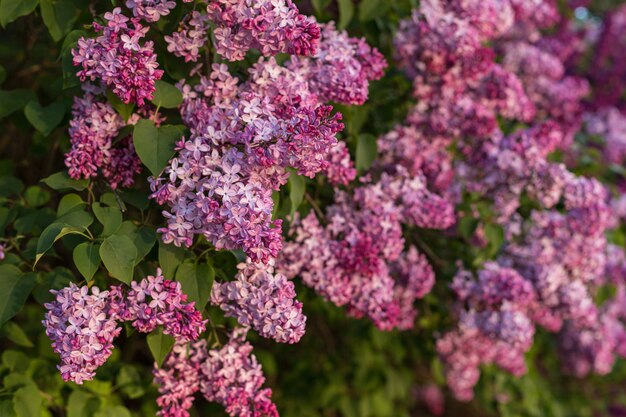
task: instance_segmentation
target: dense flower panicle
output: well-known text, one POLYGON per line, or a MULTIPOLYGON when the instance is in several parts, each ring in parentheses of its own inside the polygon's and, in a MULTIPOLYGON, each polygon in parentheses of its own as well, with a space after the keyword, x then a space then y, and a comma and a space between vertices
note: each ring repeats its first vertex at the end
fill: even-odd
POLYGON ((199 391, 201 374, 200 366, 208 358, 208 352, 206 340, 201 340, 190 345, 186 343, 176 343, 160 368, 155 365, 153 370, 154 382, 158 386, 159 396, 156 402, 160 409, 157 415, 161 417, 189 417, 189 410, 193 404, 195 393, 199 391))
POLYGON ((55 352, 61 356, 61 364, 57 366, 64 380, 81 384, 85 381, 93 379, 96 369, 104 364, 112 352, 114 338, 118 336, 121 330, 117 323, 115 315, 111 311, 108 291, 100 291, 97 287, 93 287, 90 292, 88 286, 78 287, 72 282, 69 287, 59 290, 50 291, 56 296, 54 301, 45 304, 47 312, 43 321, 47 336, 53 341, 52 346, 55 352))
POLYGON ((170 36, 164 36, 164 39, 168 45, 167 50, 176 56, 184 58, 185 62, 196 62, 199 58, 200 50, 206 43, 208 39, 209 21, 207 16, 197 11, 192 11, 180 24, 179 30, 170 36))
POLYGON ((304 334, 305 330, 306 317, 302 314, 302 303, 294 300, 296 295, 293 282, 289 281, 281 273, 274 273, 273 262, 268 265, 256 264, 249 261, 238 265, 239 271, 234 281, 220 283, 214 282, 211 293, 211 303, 218 306, 224 311, 226 316, 237 318, 240 324, 244 326, 251 326, 262 336, 284 343, 297 343, 304 334))
POLYGON ((207 400, 217 402, 223 405, 230 417, 278 417, 276 406, 271 402, 272 390, 268 388, 261 388, 265 381, 261 366, 252 352, 252 346, 245 339, 246 329, 235 329, 232 334, 229 341, 222 348, 209 351, 207 360, 202 362, 200 368, 200 391, 207 400))
POLYGON ((366 43, 364 39, 352 38, 344 31, 338 31, 333 22, 322 24, 321 41, 313 59, 293 57, 287 66, 295 71, 302 72, 307 77, 311 90, 322 101, 329 101, 346 104, 362 104, 368 99, 369 82, 381 78, 387 65, 386 61, 380 52, 366 43))
POLYGON ((325 174, 332 185, 346 185, 355 179, 357 172, 346 145, 344 141, 338 141, 336 145, 332 147, 329 152, 329 163, 325 170, 325 174))
POLYGON ((614 107, 601 108, 597 112, 585 114, 586 129, 589 134, 594 135, 601 136, 603 141, 603 156, 608 163, 621 164, 626 160, 626 116, 621 111, 614 107))
POLYGON ((265 56, 275 55, 279 53, 286 53, 294 55, 311 55, 315 52, 320 36, 320 29, 314 19, 301 15, 292 0, 214 0, 209 3, 207 10, 209 18, 216 26, 213 32, 217 42, 216 47, 219 54, 231 61, 238 61, 243 59, 247 51, 252 48, 258 49, 265 56))
POLYGON ((478 281, 473 281, 471 273, 460 269, 455 277, 452 287, 457 294, 462 306, 459 323, 456 328, 442 336, 437 342, 437 351, 444 363, 447 381, 455 396, 461 400, 470 400, 473 396, 473 388, 480 376, 479 365, 493 363, 518 377, 526 371, 524 353, 531 348, 535 327, 528 313, 535 296, 532 285, 513 269, 504 267, 494 263, 486 263, 483 269, 479 271, 478 281))
MULTIPOLYGON (((165 176, 152 182, 155 197, 160 204, 167 203, 172 211, 164 213, 168 220, 168 227, 161 230, 165 242, 189 246, 195 234, 202 234, 218 248, 237 249, 241 248, 255 261, 268 262, 270 258, 276 257, 281 247, 281 220, 271 220, 273 205, 271 194, 288 180, 287 166, 296 169, 298 174, 310 177, 329 168, 328 158, 333 148, 337 146, 336 134, 343 128, 339 114, 332 115, 330 106, 321 105, 310 91, 306 80, 271 59, 261 60, 251 68, 248 82, 240 84, 229 74, 225 66, 214 65, 212 74, 193 90, 189 87, 183 87, 185 98, 182 108, 182 117, 192 130, 191 137, 178 143, 176 155, 165 170, 165 176)), ((346 177, 351 173, 347 167, 346 177)))
POLYGON ((509 0, 515 13, 515 17, 516 21, 521 23, 530 24, 539 28, 545 28, 557 23, 560 18, 556 0, 509 0))
POLYGON ((194 302, 187 303, 187 295, 182 292, 180 283, 164 279, 160 269, 156 269, 156 276, 148 276, 139 282, 131 281, 131 288, 125 295, 122 287, 113 287, 111 293, 113 300, 113 309, 120 320, 129 321, 139 332, 148 333, 163 325, 163 333, 170 335, 183 342, 197 339, 205 329, 207 321, 202 319, 202 314, 194 308, 194 302))
POLYGON ((161 78, 163 71, 159 69, 152 41, 147 41, 140 45, 140 40, 144 38, 149 28, 142 26, 137 18, 129 19, 121 14, 121 8, 115 8, 112 12, 108 12, 103 16, 107 22, 104 27, 94 22, 93 27, 98 32, 103 32, 96 38, 80 38, 75 49, 72 50, 74 65, 82 68, 77 73, 81 80, 101 81, 108 87, 125 103, 135 103, 141 107, 147 99, 151 99, 155 90, 155 81, 161 78))

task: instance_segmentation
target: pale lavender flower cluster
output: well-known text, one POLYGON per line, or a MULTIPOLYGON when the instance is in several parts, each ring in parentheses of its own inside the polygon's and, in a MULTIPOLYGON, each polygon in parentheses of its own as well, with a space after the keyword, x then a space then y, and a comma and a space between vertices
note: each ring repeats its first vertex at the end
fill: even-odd
POLYGON ((517 376, 526 372, 524 353, 529 350, 532 344, 535 328, 528 312, 534 300, 533 286, 513 269, 503 267, 495 263, 486 263, 478 273, 478 281, 472 280, 472 273, 462 270, 455 276, 452 286, 461 303, 460 319, 456 328, 437 340, 437 351, 444 363, 446 376, 448 383, 456 398, 469 401, 473 396, 473 388, 480 376, 479 365, 492 363, 517 376))
POLYGON ((96 287, 91 287, 91 294, 87 286, 79 287, 73 284, 61 290, 51 290, 57 296, 54 301, 45 305, 48 311, 43 322, 48 336, 53 342, 51 347, 61 356, 61 363, 58 367, 64 380, 80 384, 84 381, 93 379, 96 369, 106 362, 113 349, 113 341, 122 330, 117 323, 129 321, 139 332, 150 332, 160 325, 164 327, 164 332, 183 342, 197 339, 204 330, 206 323, 200 312, 194 309, 193 303, 186 303, 187 296, 180 290, 180 284, 163 279, 159 270, 156 277, 149 276, 138 283, 133 281, 131 290, 127 292, 120 287, 112 287, 110 291, 101 291, 96 287))
POLYGON ((111 311, 110 295, 108 291, 100 291, 98 287, 93 287, 90 292, 87 286, 79 287, 72 283, 69 287, 59 290, 50 290, 56 297, 54 301, 45 304, 47 311, 43 324, 46 329, 46 334, 52 341, 52 349, 61 356, 61 364, 57 366, 64 380, 81 384, 85 381, 92 380, 97 369, 104 364, 112 352, 113 346, 112 342, 121 332, 115 313, 111 311))
POLYGON ((158 415, 162 417, 189 417, 188 409, 192 406, 194 393, 199 392, 209 401, 220 403, 231 417, 279 417, 276 407, 271 400, 272 391, 268 388, 262 389, 265 379, 260 365, 252 352, 252 346, 244 340, 247 330, 239 328, 233 331, 228 342, 219 349, 208 349, 205 340, 191 345, 177 345, 167 358, 162 368, 154 370, 155 380, 159 386, 160 397, 156 400, 161 408, 158 415))
POLYGON ((368 316, 380 329, 389 330, 396 327, 406 329, 412 327, 416 313, 412 302, 428 293, 434 284, 434 273, 425 257, 412 248, 404 252, 404 240, 402 236, 402 223, 431 228, 446 228, 455 222, 453 207, 447 201, 428 190, 423 177, 409 177, 404 168, 398 166, 395 175, 383 173, 378 182, 364 185, 356 189, 353 195, 338 190, 335 195, 335 204, 327 209, 327 226, 322 226, 314 214, 310 214, 301 221, 294 222, 294 241, 286 243, 279 264, 279 270, 289 277, 300 276, 306 285, 311 287, 328 300, 339 306, 345 306, 350 314, 356 317, 368 316))
POLYGON ((273 205, 272 192, 286 182, 289 174, 286 168, 291 166, 301 175, 310 177, 329 168, 328 156, 337 144, 336 134, 344 127, 339 121, 341 114, 331 115, 331 107, 320 104, 311 92, 305 79, 287 68, 279 66, 274 59, 262 59, 250 69, 250 80, 241 84, 229 74, 226 66, 214 65, 212 74, 193 89, 187 85, 183 87, 185 99, 181 110, 183 118, 192 131, 190 139, 179 142, 176 157, 172 159, 163 177, 152 182, 154 197, 160 204, 167 203, 172 211, 164 213, 168 220, 168 227, 160 230, 166 243, 190 246, 195 234, 202 234, 218 248, 242 249, 255 261, 267 262, 276 256, 281 247, 281 220, 271 220, 273 205))
POLYGON ((295 300, 296 293, 293 282, 280 273, 274 273, 273 261, 268 265, 254 263, 249 260, 238 265, 239 270, 234 281, 220 283, 214 281, 211 293, 211 303, 220 307, 228 317, 235 317, 241 325, 253 327, 262 337, 270 338, 282 343, 297 343, 305 333, 306 318, 302 313, 302 303, 295 300))
POLYGON ((134 176, 141 171, 141 163, 135 151, 132 139, 129 135, 118 141, 116 139, 121 129, 136 122, 140 116, 136 114, 126 123, 104 98, 102 89, 86 83, 83 87, 85 93, 83 97, 74 97, 69 133, 72 147, 65 157, 65 164, 68 168, 69 176, 74 179, 94 178, 101 174, 113 190, 122 187, 130 187, 134 182, 134 176))
POLYGON ((82 81, 89 80, 94 81, 99 80, 112 90, 125 103, 135 103, 141 107, 146 100, 151 99, 155 90, 155 81, 162 77, 163 70, 158 69, 158 63, 153 48, 153 41, 145 41, 142 46, 140 42, 150 28, 141 25, 138 18, 129 19, 122 14, 120 8, 116 8, 111 12, 105 13, 106 26, 93 22, 93 28, 102 34, 96 38, 79 38, 76 48, 72 50, 74 65, 82 68, 76 73, 82 81))
POLYGON ((252 48, 258 49, 264 57, 284 53, 295 55, 311 55, 315 52, 320 36, 320 29, 315 20, 300 14, 294 3, 290 0, 213 0, 208 4, 207 11, 209 18, 216 26, 213 31, 216 41, 216 48, 218 53, 230 61, 238 61, 243 59, 247 51, 252 48))
POLYGON ((321 40, 313 59, 292 57, 291 62, 287 63, 287 67, 302 73, 307 77, 311 91, 322 101, 329 101, 346 104, 362 104, 368 99, 369 82, 382 77, 387 64, 381 53, 375 48, 368 45, 364 39, 349 37, 346 31, 337 31, 334 22, 321 25, 321 40))
POLYGON ((170 36, 163 36, 168 45, 167 50, 176 56, 184 58, 185 62, 196 62, 199 58, 200 50, 206 43, 208 39, 208 35, 209 23, 208 16, 197 11, 194 11, 186 16, 180 24, 179 30, 170 36))
MULTIPOLYGON (((163 16, 168 15, 172 9, 176 8, 176 1, 172 0, 126 0, 125 6, 132 10, 134 16, 143 19, 148 22, 156 22, 163 16)), ((194 0, 182 0, 185 2, 190 2, 194 0)))

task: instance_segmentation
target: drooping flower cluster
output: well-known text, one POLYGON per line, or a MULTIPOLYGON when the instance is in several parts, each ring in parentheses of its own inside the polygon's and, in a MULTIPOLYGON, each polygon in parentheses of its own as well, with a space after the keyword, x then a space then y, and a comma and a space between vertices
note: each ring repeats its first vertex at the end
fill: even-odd
POLYGON ((115 314, 111 312, 110 296, 108 291, 101 291, 96 287, 92 287, 91 292, 87 286, 79 287, 72 283, 69 287, 56 291, 51 291, 55 296, 55 301, 45 304, 47 311, 43 324, 46 329, 46 334, 52 341, 52 349, 60 355, 61 364, 57 366, 64 380, 81 384, 85 381, 92 380, 97 369, 104 364, 112 352, 113 346, 112 342, 122 330, 118 325, 115 314))
MULTIPOLYGON (((334 78, 315 74, 328 71, 328 64, 316 65, 325 57, 301 58, 281 67, 273 58, 261 59, 249 70, 250 78, 243 84, 231 76, 225 65, 214 65, 212 73, 195 87, 183 86, 185 100, 181 109, 183 118, 192 131, 191 137, 178 143, 178 153, 166 170, 165 177, 152 182, 154 196, 159 203, 167 203, 172 210, 164 215, 169 219, 167 228, 161 230, 165 242, 189 246, 195 234, 202 234, 218 248, 242 249, 255 261, 267 262, 276 256, 281 247, 281 220, 271 221, 273 205, 271 194, 287 181, 289 167, 295 169, 299 175, 310 177, 324 171, 333 183, 346 183, 354 178, 355 172, 345 145, 337 142, 336 135, 343 127, 340 114, 331 114, 332 108, 320 103, 331 97, 319 97, 317 92, 330 91, 336 82, 334 78)), ((362 40, 351 40, 328 25, 328 39, 323 38, 321 51, 331 51, 334 37, 340 37, 353 55, 364 58, 368 53, 378 61, 367 64, 355 60, 363 74, 355 87, 362 96, 369 80, 380 76, 384 63, 379 53, 365 45, 362 40)), ((342 99, 350 100, 351 92, 342 99)))
POLYGON ((113 308, 117 317, 121 320, 130 322, 139 332, 148 333, 154 330, 159 326, 163 326, 163 333, 170 335, 179 340, 186 341, 197 339, 205 329, 206 321, 202 319, 202 314, 194 308, 194 302, 187 303, 187 295, 182 291, 180 282, 166 280, 162 275, 161 269, 157 269, 156 276, 148 276, 139 282, 131 281, 131 289, 125 292, 121 286, 112 287, 111 292, 113 299, 113 308))
POLYGON ((302 303, 295 301, 295 291, 293 282, 287 280, 283 274, 273 272, 273 261, 269 265, 257 264, 249 261, 238 265, 239 271, 234 281, 220 283, 214 281, 211 294, 211 302, 221 308, 227 317, 235 317, 242 326, 251 326, 263 337, 270 338, 283 343, 297 343, 304 334, 306 318, 302 313, 302 303))
POLYGON ((397 327, 405 329, 411 327, 416 314, 412 302, 428 293, 434 283, 434 274, 426 259, 414 247, 403 253, 402 223, 428 228, 446 228, 454 222, 453 207, 445 200, 429 191, 422 177, 410 177, 402 167, 398 167, 395 175, 383 173, 379 182, 365 185, 356 189, 353 196, 338 190, 335 195, 335 205, 328 208, 327 215, 328 226, 323 227, 313 212, 295 224, 293 233, 295 241, 287 243, 281 255, 280 270, 290 277, 301 276, 305 284, 313 288, 325 298, 339 306, 346 306, 350 314, 356 317, 368 316, 379 328, 387 330, 397 327))
POLYGON ((526 372, 524 353, 531 347, 535 328, 528 312, 534 299, 533 286, 513 269, 502 267, 494 263, 486 263, 478 273, 478 280, 474 281, 470 272, 460 270, 455 277, 452 286, 462 305, 459 322, 457 328, 447 333, 437 341, 437 350, 445 365, 445 371, 449 386, 458 399, 469 400, 473 397, 473 388, 480 376, 479 365, 493 363, 517 376, 526 372))
POLYGON ((93 27, 98 32, 103 32, 96 38, 80 38, 75 49, 72 50, 74 65, 82 68, 76 74, 83 80, 100 81, 109 88, 125 103, 134 103, 140 106, 147 100, 151 99, 155 90, 155 81, 162 77, 163 71, 159 69, 152 41, 146 41, 142 44, 139 43, 146 35, 149 28, 142 26, 137 18, 129 19, 121 13, 121 8, 116 8, 111 12, 107 12, 104 16, 106 23, 105 27, 94 22, 93 27))
POLYGON ((244 340, 247 330, 240 328, 233 331, 228 342, 219 349, 207 349, 206 341, 202 341, 189 346, 182 344, 175 346, 162 367, 154 369, 155 381, 159 386, 160 395, 157 401, 161 409, 157 415, 163 417, 188 417, 194 394, 199 391, 208 401, 217 402, 223 405, 230 417, 278 417, 276 407, 271 401, 272 389, 262 387, 265 381, 260 364, 252 353, 252 346, 244 340))
POLYGON ((247 51, 252 48, 258 49, 264 57, 284 53, 295 55, 311 55, 315 52, 320 36, 320 29, 314 19, 301 15, 292 0, 213 0, 208 4, 207 11, 209 18, 216 26, 213 31, 217 44, 215 45, 218 53, 230 61, 238 61, 243 59, 247 51))
POLYGON ((112 341, 120 334, 119 322, 129 321, 139 332, 149 332, 161 324, 164 328, 164 332, 183 342, 196 339, 204 330, 206 322, 202 320, 201 313, 195 310, 192 303, 186 303, 187 296, 180 290, 180 284, 165 280, 158 274, 157 278, 150 276, 138 283, 133 282, 133 289, 129 291, 127 297, 122 287, 112 287, 110 291, 101 291, 96 287, 92 287, 90 292, 87 286, 79 287, 73 284, 61 290, 51 290, 56 297, 55 301, 45 304, 48 311, 43 322, 48 336, 52 341, 53 350, 60 355, 61 365, 57 366, 64 380, 81 384, 85 381, 93 379, 95 372, 111 355, 113 347, 112 341))
MULTIPOLYGON (((101 174, 113 190, 122 187, 129 187, 133 184, 135 174, 141 172, 141 163, 135 152, 131 137, 127 136, 118 141, 116 139, 121 129, 127 125, 110 104, 103 100, 101 95, 102 89, 87 84, 82 88, 86 91, 83 97, 75 97, 72 112, 73 117, 70 123, 69 135, 72 147, 65 157, 65 164, 69 170, 69 176, 74 179, 94 178, 101 174)), ((138 118, 131 118, 128 124, 135 122, 138 118)))

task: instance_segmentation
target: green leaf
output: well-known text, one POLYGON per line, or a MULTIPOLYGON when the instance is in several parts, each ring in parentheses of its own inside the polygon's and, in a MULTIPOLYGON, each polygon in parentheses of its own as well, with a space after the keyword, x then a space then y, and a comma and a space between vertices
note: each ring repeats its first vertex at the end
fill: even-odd
POLYGON ((134 111, 135 105, 134 103, 125 103, 114 93, 110 90, 106 90, 106 96, 108 101, 112 106, 125 121, 128 121, 134 111))
POLYGON ((24 304, 35 284, 35 274, 24 274, 14 265, 0 265, 0 326, 17 314, 24 304))
POLYGON ((42 405, 43 399, 38 389, 32 385, 28 385, 19 389, 15 393, 13 398, 14 410, 17 417, 41 417, 42 413, 42 405))
POLYGON ((181 104, 183 99, 182 94, 175 86, 160 80, 155 81, 155 90, 152 102, 155 106, 164 108, 168 109, 173 108, 177 108, 181 104))
MULTIPOLYGON (((0 90, 0 118, 5 117, 22 108, 31 101, 36 99, 35 93, 29 89, 17 89, 13 90, 7 91, 0 90)), ((0 8, 6 3, 13 1, 14 0, 3 0, 0 4, 0 8)))
POLYGON ((88 187, 89 181, 85 179, 77 180, 71 179, 65 170, 57 173, 53 174, 46 178, 41 181, 47 185, 51 188, 55 190, 62 190, 73 189, 77 191, 82 191, 88 187))
POLYGON ((19 17, 27 15, 34 11, 39 1, 37 0, 2 0, 0 3, 0 25, 4 28, 8 24, 14 21, 19 17))
POLYGON ((78 70, 73 64, 73 56, 69 51, 62 55, 62 73, 63 89, 67 89, 81 85, 80 84, 80 80, 76 74, 78 70))
POLYGON ((31 186, 26 189, 24 193, 24 197, 29 207, 39 207, 46 204, 50 199, 50 193, 38 186, 31 186))
POLYGON ((304 177, 296 174, 295 172, 292 172, 289 177, 288 181, 290 202, 291 204, 290 214, 293 216, 302 202, 304 197, 306 186, 306 182, 304 177))
POLYGON ((182 133, 178 128, 172 125, 167 125, 157 128, 152 121, 145 119, 141 119, 135 126, 133 134, 133 142, 137 153, 142 162, 151 172, 155 176, 159 176, 174 154, 174 146, 176 141, 180 140, 182 133))
POLYGON ((369 134, 361 134, 358 139, 356 153, 356 167, 359 172, 363 172, 369 169, 373 162, 376 158, 377 154, 377 145, 376 136, 369 134))
POLYGON ((342 30, 346 28, 351 21, 354 14, 354 5, 352 0, 338 0, 339 10, 339 18, 338 29, 342 30))
POLYGON ((188 300, 195 302, 195 306, 197 310, 202 311, 208 302, 215 273, 212 267, 205 263, 197 264, 194 262, 186 262, 180 265, 176 273, 176 280, 181 283, 182 290, 188 296, 188 300))
POLYGON ((91 417, 99 407, 100 403, 99 399, 93 395, 80 389, 76 389, 70 394, 67 405, 67 417, 91 417))
POLYGON ((9 320, 2 328, 1 333, 10 340, 20 346, 29 348, 34 346, 26 334, 19 325, 9 320))
POLYGON ((93 223, 93 218, 90 214, 85 211, 71 211, 57 218, 57 222, 61 223, 65 223, 71 226, 79 228, 86 229, 93 223))
POLYGON ((121 211, 116 207, 108 207, 104 206, 99 203, 95 203, 91 206, 95 215, 98 220, 104 227, 102 234, 102 236, 109 236, 115 233, 119 229, 123 219, 121 211))
POLYGON ((504 242, 504 231, 502 227, 494 224, 486 224, 484 228, 485 237, 486 237, 489 243, 489 256, 494 256, 499 251, 502 246, 504 242))
POLYGON ((55 42, 60 41, 72 28, 78 16, 78 10, 73 0, 40 0, 40 7, 43 20, 51 36, 55 42))
POLYGON ((359 20, 362 22, 366 22, 372 20, 386 12, 388 6, 388 2, 383 0, 362 0, 359 5, 359 20))
POLYGON ((133 243, 137 249, 137 256, 135 262, 136 266, 151 250, 156 242, 156 232, 151 228, 146 226, 142 226, 135 232, 132 238, 133 239, 133 243))
POLYGON ((113 235, 106 238, 99 249, 99 253, 103 263, 109 272, 111 276, 127 284, 132 281, 137 250, 131 239, 127 236, 121 235, 113 235))
POLYGON ((127 364, 121 368, 116 381, 118 387, 125 395, 132 399, 136 399, 145 395, 145 391, 141 375, 142 375, 142 371, 140 367, 127 364))
POLYGON ((132 417, 131 413, 126 407, 118 405, 108 405, 98 411, 93 417, 132 417))
POLYGON ((57 217, 60 217, 64 215, 74 211, 81 210, 86 204, 79 195, 74 193, 71 193, 64 196, 59 203, 57 210, 57 217))
POLYGON ((75 46, 80 38, 88 36, 87 32, 83 30, 73 30, 64 38, 61 49, 60 57, 64 56, 68 53, 71 57, 71 51, 75 46))
POLYGON ((6 399, 1 401, 0 402, 0 416, 5 417, 16 417, 14 410, 12 399, 6 399))
POLYGON ((101 261, 99 253, 100 245, 90 242, 85 242, 77 245, 73 252, 73 260, 78 270, 84 278, 88 281, 92 279, 99 266, 101 261))
POLYGON ((186 251, 184 248, 166 244, 159 241, 158 258, 160 267, 161 267, 164 277, 170 279, 174 277, 177 269, 185 257, 186 251))
POLYGON ((27 119, 35 129, 42 133, 44 137, 47 137, 61 122, 65 113, 65 105, 61 102, 54 103, 47 107, 43 107, 35 100, 29 102, 24 109, 24 113, 27 119))
POLYGON ((325 9, 330 5, 331 1, 332 0, 312 0, 312 4, 315 10, 315 12, 318 17, 324 14, 325 9))
POLYGON ((160 367, 173 346, 175 342, 174 338, 168 335, 163 334, 162 329, 158 329, 158 330, 151 333, 147 336, 147 343, 150 350, 153 356, 158 367, 160 367))
POLYGON ((53 271, 46 275, 44 280, 40 284, 36 286, 32 292, 33 296, 37 302, 43 305, 45 303, 50 302, 54 299, 54 295, 49 291, 53 289, 58 290, 67 287, 70 283, 74 281, 75 275, 69 270, 62 267, 56 267, 53 271))
POLYGON ((69 234, 81 234, 84 232, 84 228, 78 227, 64 223, 58 222, 60 223, 53 223, 44 229, 39 238, 37 244, 35 263, 35 266, 46 252, 51 249, 54 243, 61 238, 69 234))

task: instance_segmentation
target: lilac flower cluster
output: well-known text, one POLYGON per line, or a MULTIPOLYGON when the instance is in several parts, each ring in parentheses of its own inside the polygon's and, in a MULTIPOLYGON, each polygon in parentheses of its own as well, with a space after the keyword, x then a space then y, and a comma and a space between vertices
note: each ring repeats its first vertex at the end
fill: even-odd
POLYGON ((626 159, 626 115, 615 107, 604 107, 595 112, 585 113, 586 130, 589 134, 600 136, 604 142, 603 151, 604 158, 608 163, 617 164, 622 164, 626 159))
POLYGON ((302 220, 294 222, 294 241, 286 243, 279 262, 279 270, 288 277, 301 276, 305 284, 313 288, 325 298, 339 306, 346 306, 349 313, 356 317, 368 316, 380 329, 389 330, 396 327, 406 329, 412 327, 416 313, 412 302, 428 293, 434 284, 434 273, 425 257, 412 248, 404 252, 404 240, 402 236, 402 224, 410 224, 428 228, 447 228, 455 221, 453 208, 447 201, 428 190, 423 177, 409 177, 405 169, 398 166, 395 175, 383 173, 378 183, 366 184, 356 189, 353 195, 340 191, 335 192, 335 204, 327 209, 327 226, 323 227, 312 212, 302 220))
POLYGON ((495 263, 486 263, 478 273, 478 280, 474 281, 470 272, 460 270, 455 277, 452 286, 461 304, 460 319, 456 328, 442 336, 437 342, 437 350, 445 365, 446 376, 451 390, 458 399, 469 400, 473 397, 473 388, 480 376, 479 365, 493 363, 517 376, 527 371, 523 354, 531 348, 535 327, 529 315, 529 309, 535 297, 532 285, 513 269, 502 267, 495 263))
POLYGON ((196 339, 204 330, 206 323, 202 318, 201 313, 194 309, 193 303, 186 303, 187 296, 180 290, 180 284, 164 280, 159 270, 156 277, 149 276, 139 283, 132 282, 133 288, 127 293, 120 287, 112 287, 110 291, 101 291, 96 287, 91 287, 91 295, 87 286, 79 287, 73 284, 61 290, 51 290, 57 296, 54 301, 45 305, 48 311, 43 321, 48 337, 53 341, 52 348, 61 356, 61 364, 58 368, 65 381, 73 381, 81 385, 83 381, 93 379, 96 369, 106 362, 113 349, 113 341, 119 334, 121 330, 117 322, 129 321, 139 332, 150 332, 160 325, 164 327, 164 332, 183 342, 196 339))
MULTIPOLYGON (((172 160, 163 177, 152 182, 154 197, 161 204, 167 203, 172 209, 164 215, 169 219, 167 228, 161 230, 164 242, 190 246, 194 234, 202 234, 218 248, 242 248, 255 261, 267 262, 276 256, 281 247, 281 220, 271 221, 272 204, 271 193, 288 180, 287 166, 293 168, 301 175, 311 177, 320 172, 327 172, 332 183, 347 183, 356 175, 345 145, 337 143, 336 135, 343 127, 339 114, 332 115, 330 106, 322 105, 310 81, 316 80, 316 89, 323 91, 322 82, 328 82, 332 86, 333 80, 312 74, 318 70, 325 70, 325 65, 303 64, 303 60, 293 61, 285 67, 279 66, 273 58, 266 60, 262 58, 249 70, 250 76, 247 82, 241 83, 229 74, 225 66, 214 65, 212 73, 195 87, 183 86, 185 100, 181 109, 183 118, 192 131, 191 137, 178 143, 177 156, 172 160)), ((380 58, 377 51, 369 49, 372 56, 380 58)), ((358 50, 365 49, 359 40, 358 50)), ((365 86, 368 80, 360 79, 365 86)))
POLYGON ((223 405, 230 417, 279 417, 276 407, 271 401, 272 390, 268 388, 262 389, 265 379, 260 365, 252 352, 252 346, 244 340, 247 330, 239 328, 233 331, 228 342, 220 348, 207 350, 206 342, 202 341, 191 345, 176 345, 161 368, 154 369, 155 380, 159 386, 160 395, 157 401, 161 409, 157 415, 164 417, 188 417, 194 394, 199 391, 208 401, 217 402, 223 405))
POLYGON ((259 332, 261 336, 285 343, 297 343, 305 333, 306 318, 302 313, 302 303, 294 301, 296 295, 293 282, 287 280, 284 275, 278 273, 274 274, 272 262, 268 265, 256 264, 249 260, 238 265, 239 271, 234 281, 221 283, 214 281, 211 294, 211 303, 220 307, 228 317, 235 317, 242 326, 250 326, 259 332))
MULTIPOLYGON (((121 129, 127 125, 110 104, 103 99, 102 89, 86 84, 82 87, 85 91, 84 97, 75 97, 73 106, 69 132, 72 147, 65 157, 65 163, 69 170, 69 176, 74 179, 89 178, 94 178, 101 174, 113 190, 119 187, 130 187, 134 181, 134 175, 141 172, 141 162, 135 152, 131 137, 127 136, 116 142, 117 137, 121 129)), ((128 124, 132 124, 138 117, 129 119, 128 124)))
POLYGON ((320 36, 320 28, 313 19, 300 14, 294 3, 290 0, 212 0, 207 7, 207 11, 209 18, 216 26, 213 31, 216 41, 217 52, 228 60, 233 61, 242 60, 249 49, 253 48, 257 49, 265 56, 275 55, 279 53, 286 53, 294 55, 311 55, 315 52, 320 36))
MULTIPOLYGON (((126 0, 125 6, 132 10, 134 16, 137 18, 143 19, 148 22, 156 22, 163 16, 168 15, 172 9, 176 8, 176 1, 172 0, 126 0)), ((183 1, 188 3, 194 0, 183 0, 183 1)))
POLYGON ((112 352, 113 346, 112 342, 122 330, 118 325, 115 314, 111 310, 109 291, 100 291, 97 287, 93 287, 90 292, 87 286, 79 287, 72 283, 69 287, 59 290, 50 290, 56 297, 53 302, 45 304, 47 311, 43 324, 46 329, 46 334, 52 341, 52 349, 61 356, 61 365, 57 366, 64 380, 81 384, 87 380, 92 380, 97 369, 104 364, 112 352))
POLYGON ((176 56, 184 58, 185 62, 196 62, 199 58, 200 51, 206 43, 208 39, 208 35, 209 23, 208 16, 197 11, 194 11, 186 16, 180 24, 179 30, 170 36, 163 36, 168 45, 167 49, 176 56))
POLYGON ((83 68, 76 73, 82 81, 89 80, 94 81, 99 80, 112 90, 125 103, 135 103, 141 107, 146 100, 151 99, 155 90, 155 81, 160 79, 163 73, 158 67, 152 41, 147 41, 140 45, 140 41, 145 37, 149 28, 141 25, 138 18, 129 19, 122 14, 120 8, 116 8, 111 12, 105 13, 106 26, 93 22, 93 28, 102 34, 96 38, 80 38, 75 49, 72 50, 74 65, 83 68))

